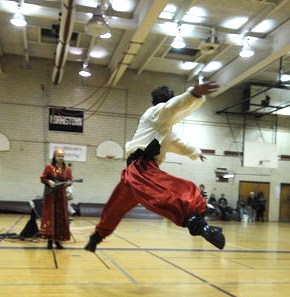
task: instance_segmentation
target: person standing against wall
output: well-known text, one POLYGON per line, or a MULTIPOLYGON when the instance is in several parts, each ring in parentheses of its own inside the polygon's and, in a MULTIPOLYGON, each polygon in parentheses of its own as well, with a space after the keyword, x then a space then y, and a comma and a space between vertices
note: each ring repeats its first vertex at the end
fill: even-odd
POLYGON ((239 221, 244 221, 248 222, 248 210, 247 210, 245 201, 240 195, 236 203, 236 207, 239 217, 239 221), (246 216, 246 220, 245 218, 246 216))
POLYGON ((48 240, 47 249, 52 249, 54 241, 57 249, 63 249, 61 242, 70 240, 69 220, 68 205, 67 200, 66 187, 72 185, 72 172, 70 167, 65 165, 64 158, 64 152, 61 148, 54 151, 52 162, 46 165, 44 170, 40 178, 42 183, 45 185, 43 209, 40 230, 40 237, 48 240))
POLYGON ((248 213, 249 217, 249 222, 254 222, 255 220, 255 194, 254 192, 250 192, 249 195, 247 202, 248 213))
POLYGON ((255 200, 256 200, 255 204, 256 208, 256 222, 260 222, 258 221, 264 222, 265 218, 264 219, 264 215, 266 207, 265 208, 267 200, 263 192, 261 192, 256 196, 255 200))

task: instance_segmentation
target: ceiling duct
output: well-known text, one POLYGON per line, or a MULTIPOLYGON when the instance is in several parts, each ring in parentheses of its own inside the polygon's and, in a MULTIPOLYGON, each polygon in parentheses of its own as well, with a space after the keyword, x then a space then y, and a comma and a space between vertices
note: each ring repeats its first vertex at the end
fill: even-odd
POLYGON ((56 50, 55 62, 52 77, 52 81, 54 84, 58 84, 61 82, 63 74, 63 70, 66 60, 68 52, 69 47, 69 43, 72 35, 74 21, 75 9, 75 0, 62 0, 62 9, 60 26, 59 35, 59 39, 56 50))
POLYGON ((220 46, 220 44, 217 37, 215 35, 215 30, 213 27, 211 30, 211 36, 206 39, 203 41, 201 43, 198 48, 200 49, 201 53, 201 54, 206 55, 210 55, 214 53, 220 46))

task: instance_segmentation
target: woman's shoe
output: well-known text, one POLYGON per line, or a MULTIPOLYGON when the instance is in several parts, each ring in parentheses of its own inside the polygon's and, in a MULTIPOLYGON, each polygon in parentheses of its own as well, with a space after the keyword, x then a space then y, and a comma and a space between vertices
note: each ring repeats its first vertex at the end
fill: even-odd
POLYGON ((52 244, 53 244, 52 240, 48 240, 47 247, 47 249, 52 249, 52 244))
POLYGON ((59 241, 55 241, 56 248, 59 249, 64 249, 64 248, 59 241))

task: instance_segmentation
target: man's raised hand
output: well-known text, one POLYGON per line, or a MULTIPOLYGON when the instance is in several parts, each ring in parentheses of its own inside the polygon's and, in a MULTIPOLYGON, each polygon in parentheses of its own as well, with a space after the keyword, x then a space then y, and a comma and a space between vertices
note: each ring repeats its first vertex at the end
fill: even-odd
POLYGON ((210 81, 206 81, 206 82, 199 84, 195 85, 193 89, 191 90, 191 94, 196 97, 200 97, 204 95, 208 95, 218 90, 219 86, 219 85, 214 82, 210 81))

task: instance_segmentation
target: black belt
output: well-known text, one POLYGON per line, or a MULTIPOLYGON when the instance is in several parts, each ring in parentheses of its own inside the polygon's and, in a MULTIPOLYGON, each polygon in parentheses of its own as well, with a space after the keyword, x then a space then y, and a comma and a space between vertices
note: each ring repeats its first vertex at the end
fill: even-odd
POLYGON ((127 158, 127 166, 131 164, 134 160, 140 159, 145 160, 154 160, 157 155, 159 155, 160 151, 160 145, 158 141, 158 140, 155 139, 149 143, 145 149, 145 150, 138 149, 127 158))

